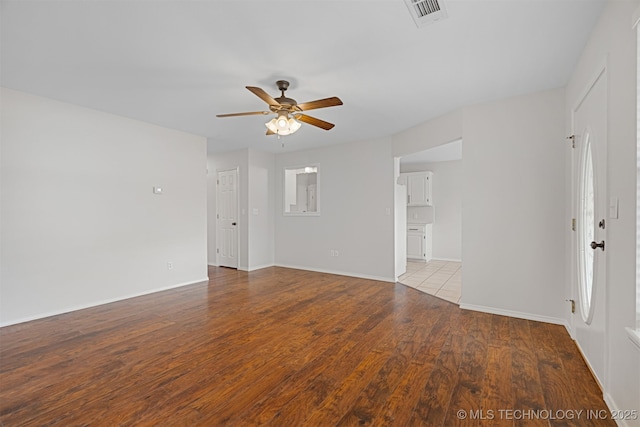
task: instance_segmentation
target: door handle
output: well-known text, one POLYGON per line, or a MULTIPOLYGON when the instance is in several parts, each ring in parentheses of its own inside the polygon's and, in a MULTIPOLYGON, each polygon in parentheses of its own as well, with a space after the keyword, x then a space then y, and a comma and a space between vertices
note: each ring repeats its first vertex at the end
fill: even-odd
POLYGON ((236 222, 232 222, 232 225, 235 226, 238 224, 236 222))
POLYGON ((594 250, 599 247, 600 248, 601 248, 603 252, 605 249, 605 244, 604 240, 599 243, 597 243, 594 241, 592 241, 590 245, 593 250, 594 248, 594 250))

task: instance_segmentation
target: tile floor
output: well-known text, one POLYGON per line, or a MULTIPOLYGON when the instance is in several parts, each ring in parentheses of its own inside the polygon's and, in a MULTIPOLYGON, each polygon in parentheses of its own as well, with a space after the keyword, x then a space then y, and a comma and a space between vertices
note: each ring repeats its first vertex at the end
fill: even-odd
POLYGON ((454 303, 459 304, 461 293, 461 262, 443 261, 431 261, 427 262, 413 261, 408 261, 406 273, 399 277, 399 282, 405 285, 454 303))

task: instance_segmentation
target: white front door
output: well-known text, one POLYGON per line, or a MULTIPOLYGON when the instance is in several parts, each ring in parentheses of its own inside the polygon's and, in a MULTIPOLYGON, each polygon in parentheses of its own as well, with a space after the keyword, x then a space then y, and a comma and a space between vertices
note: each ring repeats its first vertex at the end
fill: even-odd
POLYGON ((574 297, 577 306, 573 321, 575 339, 600 384, 604 384, 605 376, 605 366, 606 278, 606 229, 608 225, 606 217, 606 166, 607 132, 606 125, 607 103, 607 89, 606 70, 603 66, 601 72, 588 88, 573 110, 573 130, 575 147, 573 151, 574 191, 576 227, 574 247, 575 263, 574 297))
POLYGON ((238 221, 237 208, 238 204, 237 195, 238 169, 218 171, 217 178, 217 261, 218 266, 237 268, 238 264, 238 221))

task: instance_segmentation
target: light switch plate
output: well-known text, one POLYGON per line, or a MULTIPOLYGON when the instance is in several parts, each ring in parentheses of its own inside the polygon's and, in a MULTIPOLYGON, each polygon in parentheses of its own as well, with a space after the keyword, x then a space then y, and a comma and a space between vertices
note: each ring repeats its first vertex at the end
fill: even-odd
POLYGON ((153 187, 153 193, 159 195, 163 194, 163 188, 161 187, 153 187))

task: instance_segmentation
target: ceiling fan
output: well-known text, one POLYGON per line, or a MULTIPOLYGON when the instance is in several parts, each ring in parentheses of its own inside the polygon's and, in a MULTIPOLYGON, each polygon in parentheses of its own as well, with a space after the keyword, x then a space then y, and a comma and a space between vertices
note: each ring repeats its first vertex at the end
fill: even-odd
POLYGON ((304 111, 342 105, 342 101, 337 97, 332 97, 298 104, 295 100, 285 96, 285 92, 289 86, 289 82, 285 80, 280 80, 275 83, 281 92, 281 97, 273 98, 262 89, 258 87, 246 86, 246 88, 267 103, 270 111, 260 111, 225 114, 219 114, 215 117, 226 117, 256 115, 266 115, 275 113, 277 116, 265 124, 267 128, 266 135, 271 135, 275 134, 279 136, 289 135, 297 131, 301 126, 300 121, 329 131, 336 125, 302 113, 304 111))

